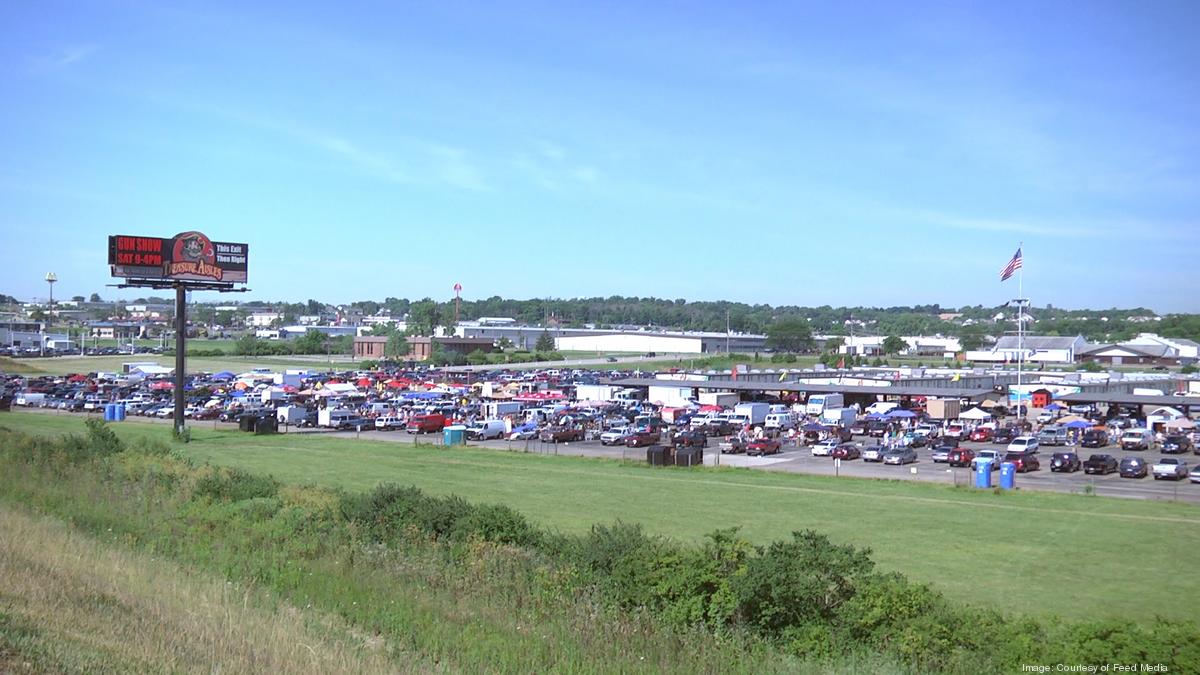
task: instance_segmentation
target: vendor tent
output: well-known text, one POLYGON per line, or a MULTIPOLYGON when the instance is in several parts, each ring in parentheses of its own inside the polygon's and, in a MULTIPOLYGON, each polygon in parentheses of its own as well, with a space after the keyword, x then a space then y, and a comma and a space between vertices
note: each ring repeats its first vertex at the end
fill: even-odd
POLYGON ((980 421, 993 418, 992 417, 991 413, 985 411, 977 407, 964 412, 959 415, 959 419, 980 421))

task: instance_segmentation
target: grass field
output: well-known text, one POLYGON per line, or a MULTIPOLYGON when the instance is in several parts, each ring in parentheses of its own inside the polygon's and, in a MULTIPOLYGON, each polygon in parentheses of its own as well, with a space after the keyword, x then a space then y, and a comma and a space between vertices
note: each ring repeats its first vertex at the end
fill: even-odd
MULTIPOLYGON (((1191 600, 1200 589, 1194 574, 1176 574, 1174 586, 1153 582, 1159 572, 1177 570, 1200 555, 1200 506, 1045 493, 996 493, 916 483, 821 477, 735 469, 665 470, 608 461, 464 449, 449 450, 309 435, 253 436, 198 427, 184 451, 194 458, 270 474, 288 483, 314 483, 363 491, 383 482, 415 485, 429 492, 511 505, 543 525, 574 533, 617 520, 643 523, 650 531, 685 540, 697 540, 716 528, 740 526, 744 535, 758 543, 785 538, 793 530, 811 528, 828 534, 836 540, 871 547, 880 566, 935 585, 957 600, 1027 614, 1058 614, 1072 618, 1181 618, 1195 616, 1191 600)), ((18 412, 0 416, 0 425, 27 432, 56 433, 83 430, 81 417, 18 412)), ((158 424, 115 425, 121 435, 166 438, 170 432, 158 424)))
MULTIPOLYGON (((220 578, 87 536, 59 521, 0 504, 0 672, 207 672, 219 663, 223 672, 395 672, 382 641, 358 635, 342 620, 309 608, 304 613, 253 588, 232 585, 220 578)), ((433 664, 410 661, 416 669, 430 669, 433 664)))

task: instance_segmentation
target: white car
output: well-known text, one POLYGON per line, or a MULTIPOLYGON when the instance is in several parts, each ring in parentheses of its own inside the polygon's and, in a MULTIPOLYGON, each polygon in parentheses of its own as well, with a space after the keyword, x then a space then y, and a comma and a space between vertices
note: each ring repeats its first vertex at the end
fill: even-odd
POLYGON ((1200 464, 1199 464, 1191 470, 1188 475, 1190 482, 1195 483, 1200 483, 1200 464))
POLYGON ((831 456, 833 449, 839 445, 841 441, 837 439, 831 438, 820 442, 811 447, 812 456, 816 457, 819 456, 831 456))
POLYGON ((1019 453, 1036 452, 1039 448, 1039 442, 1037 438, 1033 436, 1019 436, 1011 441, 1006 448, 1007 452, 1015 452, 1019 453))

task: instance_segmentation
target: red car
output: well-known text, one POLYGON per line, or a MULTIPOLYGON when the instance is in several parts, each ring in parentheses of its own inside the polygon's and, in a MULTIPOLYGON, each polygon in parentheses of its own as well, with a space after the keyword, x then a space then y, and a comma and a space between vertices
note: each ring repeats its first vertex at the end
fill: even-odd
POLYGON ((969 449, 961 448, 956 448, 951 450, 948 456, 948 462, 951 467, 969 467, 975 457, 975 452, 969 449))
POLYGON ((661 433, 655 429, 643 429, 635 432, 626 437, 625 443, 627 447, 639 447, 652 445, 658 443, 660 439, 661 433))
POLYGON ((831 456, 836 459, 859 459, 861 456, 861 450, 857 444, 849 443, 836 446, 831 452, 831 456))
POLYGON ((762 438, 764 439, 757 439, 749 443, 746 448, 746 453, 748 456, 774 454, 779 453, 781 449, 781 445, 779 441, 774 439, 762 438))
POLYGON ((969 437, 969 441, 982 442, 986 442, 992 440, 993 434, 993 430, 989 427, 981 427, 972 431, 969 437))

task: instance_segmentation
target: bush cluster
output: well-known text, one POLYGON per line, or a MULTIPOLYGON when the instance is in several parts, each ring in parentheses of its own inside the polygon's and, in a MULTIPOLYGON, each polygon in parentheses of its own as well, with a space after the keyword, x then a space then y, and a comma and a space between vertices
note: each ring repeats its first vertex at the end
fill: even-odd
POLYGON ((343 494, 339 508, 342 517, 371 542, 387 545, 395 544, 415 534, 438 540, 461 541, 474 537, 490 542, 529 547, 539 544, 542 534, 519 513, 504 505, 473 505, 457 496, 431 496, 414 487, 403 487, 393 484, 385 484, 366 494, 343 494))

